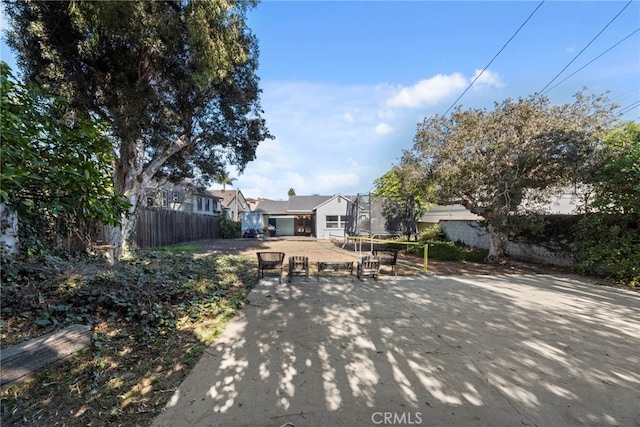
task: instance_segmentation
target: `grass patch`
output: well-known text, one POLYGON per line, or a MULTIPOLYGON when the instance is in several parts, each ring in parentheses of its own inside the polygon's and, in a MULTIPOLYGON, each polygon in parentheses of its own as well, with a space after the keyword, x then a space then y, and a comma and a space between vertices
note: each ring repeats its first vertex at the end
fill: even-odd
MULTIPOLYGON (((488 251, 469 247, 464 245, 455 243, 450 241, 430 241, 424 243, 428 244, 428 258, 432 260, 466 262, 484 262, 488 254, 488 251)), ((421 257, 424 257, 424 246, 416 246, 410 249, 410 252, 421 257)))
POLYGON ((150 251, 164 252, 175 253, 196 252, 201 251, 204 247, 197 245, 179 245, 177 246, 168 246, 156 248, 151 249, 150 251))
POLYGON ((41 426, 61 425, 72 426, 103 425, 144 426, 150 424, 197 361, 206 347, 213 342, 243 303, 248 292, 257 282, 254 260, 232 255, 214 256, 196 255, 197 246, 185 245, 167 250, 139 252, 126 261, 110 266, 101 260, 88 258, 63 260, 52 257, 18 266, 20 281, 1 287, 2 306, 0 328, 3 348, 19 342, 76 323, 92 325, 92 345, 90 350, 76 353, 71 359, 38 372, 30 380, 5 388, 0 395, 2 424, 41 426))

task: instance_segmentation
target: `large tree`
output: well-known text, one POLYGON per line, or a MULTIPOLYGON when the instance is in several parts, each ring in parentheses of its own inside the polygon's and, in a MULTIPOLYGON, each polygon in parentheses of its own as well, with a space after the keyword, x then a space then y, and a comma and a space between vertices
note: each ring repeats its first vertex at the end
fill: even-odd
POLYGON ((574 103, 553 106, 547 98, 536 94, 523 99, 514 100, 508 99, 495 105, 493 110, 477 109, 463 110, 459 107, 449 116, 434 116, 426 118, 418 127, 412 150, 405 152, 403 162, 423 172, 424 178, 435 184, 438 203, 460 203, 472 212, 486 219, 491 240, 488 261, 497 263, 506 256, 507 233, 510 227, 510 217, 516 213, 524 213, 531 207, 540 208, 553 195, 577 179, 577 173, 600 144, 603 133, 614 124, 614 106, 605 98, 577 93, 574 103))
POLYGON ((373 195, 384 198, 388 202, 385 206, 385 214, 390 216, 399 217, 404 219, 402 226, 404 231, 408 238, 413 234, 417 232, 416 227, 416 221, 426 213, 429 208, 429 202, 433 189, 429 182, 422 179, 421 175, 419 170, 407 164, 401 164, 396 166, 374 181, 375 189, 373 195))
POLYGON ((98 2, 86 1, 60 2, 24 1, 5 3, 10 24, 7 40, 17 52, 18 63, 26 80, 39 76, 48 88, 69 97, 74 108, 109 122, 115 159, 113 171, 115 188, 127 198, 131 205, 128 215, 123 216, 120 229, 116 229, 111 237, 119 255, 134 227, 135 214, 147 186, 154 177, 163 175, 175 180, 191 177, 205 184, 215 177, 230 163, 241 169, 254 158, 258 144, 270 136, 261 115, 257 74, 258 58, 257 41, 246 25, 245 17, 248 8, 255 6, 255 1, 213 0, 193 1, 98 2))

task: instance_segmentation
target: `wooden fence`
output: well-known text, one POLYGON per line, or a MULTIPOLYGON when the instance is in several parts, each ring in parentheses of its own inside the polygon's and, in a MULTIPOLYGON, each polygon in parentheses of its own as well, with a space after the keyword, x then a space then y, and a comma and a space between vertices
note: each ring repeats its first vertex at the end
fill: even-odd
POLYGON ((218 218, 214 216, 188 213, 165 209, 158 209, 140 208, 138 214, 136 229, 136 244, 139 249, 144 249, 207 239, 215 239, 219 237, 218 218))

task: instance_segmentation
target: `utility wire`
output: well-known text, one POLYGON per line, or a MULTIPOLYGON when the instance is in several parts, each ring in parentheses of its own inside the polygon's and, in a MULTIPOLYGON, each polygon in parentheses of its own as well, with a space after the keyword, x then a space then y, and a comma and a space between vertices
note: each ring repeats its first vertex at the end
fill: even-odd
POLYGON ((594 41, 598 38, 615 19, 631 4, 633 0, 629 0, 629 2, 622 8, 618 14, 611 19, 605 26, 586 46, 560 71, 539 93, 544 94, 546 89, 575 61, 594 41))
POLYGON ((621 116, 632 110, 637 107, 640 106, 640 100, 639 100, 621 109, 620 110, 618 114, 621 116))
POLYGON ((574 72, 553 86, 547 89, 545 93, 547 93, 580 71, 592 63, 611 50, 630 37, 639 31, 640 31, 640 27, 603 52, 574 72))
POLYGON ((545 1, 546 0, 542 0, 529 16, 520 26, 516 31, 503 46, 498 52, 484 68, 473 80, 461 94, 445 112, 443 115, 445 116, 457 103, 473 85, 481 76, 493 62, 507 46, 519 32, 524 26, 532 17, 545 1))

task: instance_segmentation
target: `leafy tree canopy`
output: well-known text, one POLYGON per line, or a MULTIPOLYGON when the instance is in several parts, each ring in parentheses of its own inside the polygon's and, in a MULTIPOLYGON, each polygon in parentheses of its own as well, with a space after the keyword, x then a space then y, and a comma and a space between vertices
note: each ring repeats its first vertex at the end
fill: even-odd
POLYGON ((403 219, 401 225, 409 238, 413 234, 417 233, 416 221, 425 214, 430 206, 429 199, 432 195, 432 187, 429 186, 429 182, 421 179, 420 172, 408 164, 401 164, 390 170, 374 181, 375 189, 372 195, 384 198, 387 202, 384 209, 387 216, 397 216, 403 219))
POLYGON ((6 63, 0 64, 2 142, 0 156, 2 163, 0 186, 0 201, 20 213, 20 237, 23 248, 31 249, 28 242, 34 243, 34 239, 26 239, 27 235, 42 243, 51 243, 57 233, 81 227, 90 219, 96 219, 107 224, 116 224, 127 207, 126 200, 114 191, 111 169, 113 154, 104 123, 91 120, 71 110, 63 98, 52 98, 37 85, 26 86, 16 81, 6 63))
POLYGON ((525 210, 525 204, 544 203, 562 187, 578 179, 577 173, 598 147, 604 134, 614 123, 614 106, 605 98, 577 93, 574 103, 552 106, 547 98, 537 94, 516 101, 509 99, 495 105, 493 110, 473 109, 463 111, 460 107, 448 117, 436 116, 426 118, 418 127, 412 150, 404 152, 403 163, 421 172, 424 178, 435 185, 438 204, 460 203, 472 212, 481 216, 487 221, 491 239, 489 261, 500 261, 506 254, 506 234, 510 214, 525 210))
POLYGON ((579 265, 588 270, 594 270, 599 273, 612 276, 627 284, 636 286, 640 284, 640 123, 626 123, 612 131, 605 137, 600 163, 591 169, 591 183, 595 196, 587 211, 581 220, 576 240, 579 265))
MULTIPOLYGON (((27 79, 32 80, 39 76, 50 90, 68 96, 74 108, 108 122, 115 156, 114 181, 117 190, 123 193, 131 203, 133 215, 144 194, 145 188, 154 176, 164 175, 176 180, 190 176, 204 184, 214 178, 229 163, 241 169, 253 159, 259 142, 270 136, 261 115, 257 71, 258 61, 257 40, 247 27, 245 17, 248 8, 255 6, 255 1, 229 0, 114 2, 45 2, 27 1, 4 3, 10 25, 6 40, 17 52, 18 63, 27 79)), ((134 222, 123 216, 121 234, 113 234, 114 244, 124 248, 124 242, 133 229, 134 222)))

